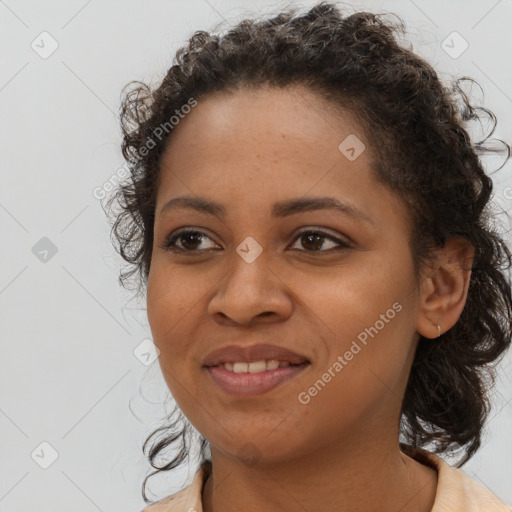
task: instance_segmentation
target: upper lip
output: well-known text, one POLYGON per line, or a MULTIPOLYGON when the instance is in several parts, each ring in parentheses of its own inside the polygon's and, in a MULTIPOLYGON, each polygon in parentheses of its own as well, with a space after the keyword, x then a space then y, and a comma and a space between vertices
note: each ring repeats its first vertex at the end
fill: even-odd
POLYGON ((217 366, 226 363, 244 362, 248 363, 265 360, 277 360, 283 362, 288 362, 291 364, 299 364, 309 362, 307 358, 283 347, 267 344, 256 344, 258 345, 246 346, 231 345, 211 351, 204 359, 203 366, 210 367, 217 366))

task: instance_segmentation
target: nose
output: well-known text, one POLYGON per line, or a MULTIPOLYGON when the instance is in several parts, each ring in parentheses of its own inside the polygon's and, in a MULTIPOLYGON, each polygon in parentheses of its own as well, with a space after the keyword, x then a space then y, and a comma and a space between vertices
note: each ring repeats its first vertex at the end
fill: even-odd
POLYGON ((261 322, 268 323, 283 321, 291 315, 293 308, 292 296, 289 287, 279 276, 279 272, 272 268, 264 252, 253 262, 249 263, 234 252, 231 269, 228 273, 218 284, 214 295, 208 305, 208 312, 218 323, 226 325, 247 325, 261 322))

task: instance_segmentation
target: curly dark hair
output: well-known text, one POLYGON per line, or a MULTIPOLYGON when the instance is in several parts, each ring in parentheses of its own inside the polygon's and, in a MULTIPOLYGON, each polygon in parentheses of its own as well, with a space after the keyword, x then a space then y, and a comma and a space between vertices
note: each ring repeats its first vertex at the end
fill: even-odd
MULTIPOLYGON (((123 135, 122 151, 131 171, 130 181, 122 183, 109 200, 111 211, 115 201, 119 206, 112 229, 112 240, 128 265, 119 276, 123 287, 135 276, 139 294, 147 283, 152 254, 154 214, 161 156, 172 133, 168 120, 192 100, 199 101, 210 93, 246 87, 302 85, 356 116, 368 140, 374 176, 398 195, 408 208, 413 227, 410 242, 417 278, 436 247, 441 247, 452 237, 464 237, 475 249, 467 301, 458 322, 435 343, 420 337, 402 405, 401 432, 403 450, 430 445, 435 453, 445 453, 456 445, 463 456, 459 468, 480 448, 483 426, 490 409, 488 393, 495 379, 495 366, 511 343, 512 297, 508 274, 512 257, 501 235, 491 200, 493 181, 486 173, 480 157, 490 151, 502 151, 508 160, 511 148, 503 141, 498 147, 490 142, 497 120, 488 109, 472 106, 462 85, 475 82, 465 77, 444 86, 433 67, 399 41, 405 30, 400 18, 387 19, 388 15, 360 12, 342 15, 336 5, 323 1, 301 15, 294 7, 267 19, 243 20, 222 35, 201 31, 194 32, 186 47, 181 47, 160 86, 153 88, 141 82, 131 82, 124 91, 120 112, 123 135), (473 143, 468 133, 469 121, 491 119, 491 132, 482 140, 473 143)), ((186 438, 191 429, 178 409, 173 412, 179 415, 149 436, 143 446, 144 454, 150 438, 159 433, 164 436, 149 449, 149 461, 156 470, 144 479, 143 498, 146 481, 152 474, 172 469, 185 460, 189 445, 186 438), (155 465, 155 458, 164 448, 181 446, 176 456, 163 466, 155 465)), ((203 461, 209 444, 200 436, 203 461)))

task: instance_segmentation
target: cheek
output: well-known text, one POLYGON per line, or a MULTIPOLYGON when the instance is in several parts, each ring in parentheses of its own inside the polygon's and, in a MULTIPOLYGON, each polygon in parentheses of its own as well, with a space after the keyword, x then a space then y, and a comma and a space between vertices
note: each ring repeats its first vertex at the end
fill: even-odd
POLYGON ((304 307, 305 314, 314 316, 325 326, 332 336, 345 340, 349 337, 355 337, 366 328, 375 324, 385 314, 385 320, 394 319, 396 311, 392 305, 398 301, 405 308, 403 302, 410 301, 413 296, 410 294, 412 275, 407 261, 398 261, 393 258, 384 259, 376 254, 366 254, 356 254, 338 266, 312 273, 287 271, 281 273, 283 281, 295 294, 299 307, 304 307))
MULTIPOLYGON (((357 396, 365 396, 365 386, 377 380, 375 375, 380 376, 382 381, 392 387, 403 374, 405 364, 409 357, 415 329, 416 297, 414 293, 414 277, 412 265, 407 259, 390 258, 384 261, 369 255, 361 266, 348 266, 337 270, 337 276, 301 277, 301 290, 308 291, 303 296, 307 307, 304 311, 317 326, 312 326, 311 332, 321 333, 326 342, 326 349, 321 355, 315 377, 320 378, 330 369, 338 376, 342 373, 346 376, 333 379, 333 389, 349 381, 355 387, 357 396), (336 372, 332 367, 340 355, 342 359, 343 370, 336 372)), ((369 395, 378 390, 373 389, 369 395)))
POLYGON ((195 374, 199 367, 198 355, 194 349, 195 343, 201 338, 200 329, 208 320, 206 316, 206 298, 212 293, 222 276, 213 269, 201 269, 197 266, 182 266, 172 265, 163 258, 155 258, 152 264, 147 287, 147 314, 154 343, 160 352, 159 361, 162 373, 173 396, 181 406, 186 408, 186 404, 180 403, 184 388, 197 395, 195 374))
POLYGON ((181 271, 170 271, 164 266, 154 265, 151 269, 147 289, 147 315, 154 343, 160 351, 159 362, 164 372, 175 371, 173 366, 179 369, 182 365, 174 365, 180 353, 184 353, 186 349, 188 336, 183 331, 188 316, 192 314, 197 303, 197 286, 190 282, 190 278, 185 278, 181 271))
POLYGON ((162 343, 173 337, 176 331, 182 329, 183 320, 194 313, 201 305, 201 298, 211 290, 215 282, 214 278, 205 271, 184 267, 174 266, 163 260, 166 258, 155 258, 152 264, 147 287, 147 309, 148 319, 156 342, 162 343))
POLYGON ((147 314, 154 344, 160 352, 158 360, 162 374, 173 397, 177 401, 179 406, 183 408, 180 389, 186 386, 187 367, 184 363, 187 349, 187 340, 190 336, 182 330, 186 324, 187 317, 193 309, 194 299, 193 287, 184 285, 183 279, 178 272, 171 272, 153 265, 148 279, 147 294, 147 314))

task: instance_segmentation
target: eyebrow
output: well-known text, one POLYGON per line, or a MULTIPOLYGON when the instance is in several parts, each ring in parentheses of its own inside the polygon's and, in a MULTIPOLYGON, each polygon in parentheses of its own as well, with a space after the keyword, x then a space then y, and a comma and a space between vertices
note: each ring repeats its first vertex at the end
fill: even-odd
MULTIPOLYGON (((333 197, 304 197, 279 201, 273 204, 271 212, 273 218, 282 218, 304 212, 328 209, 335 210, 356 220, 362 220, 374 226, 374 221, 364 212, 352 205, 341 201, 333 197)), ((164 204, 160 211, 161 215, 173 209, 188 209, 197 211, 201 213, 218 217, 222 219, 226 217, 227 212, 225 206, 221 204, 203 197, 183 196, 179 196, 170 200, 164 204)))

